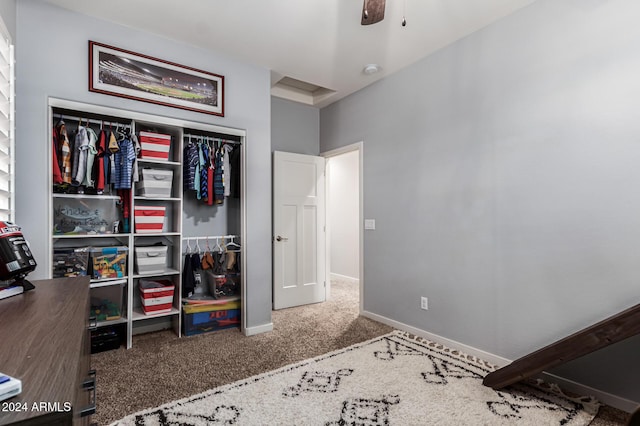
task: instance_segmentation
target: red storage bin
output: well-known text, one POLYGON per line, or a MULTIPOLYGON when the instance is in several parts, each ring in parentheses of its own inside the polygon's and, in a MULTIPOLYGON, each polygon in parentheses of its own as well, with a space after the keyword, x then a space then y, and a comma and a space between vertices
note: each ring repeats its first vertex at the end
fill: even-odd
POLYGON ((166 207, 162 206, 135 206, 134 213, 134 217, 135 231, 138 233, 159 233, 163 231, 166 207))
POLYGON ((146 315, 150 315, 170 312, 172 308, 175 285, 170 280, 143 280, 145 279, 139 281, 140 289, 140 293, 143 311, 146 315))
POLYGON ((144 314, 147 315, 151 315, 163 313, 167 313, 171 312, 172 306, 171 302, 167 304, 157 305, 152 305, 148 306, 142 305, 142 309, 144 314))
POLYGON ((139 131, 139 140, 141 147, 141 158, 148 160, 157 160, 168 161, 171 142, 171 136, 166 134, 154 133, 151 132, 139 131))

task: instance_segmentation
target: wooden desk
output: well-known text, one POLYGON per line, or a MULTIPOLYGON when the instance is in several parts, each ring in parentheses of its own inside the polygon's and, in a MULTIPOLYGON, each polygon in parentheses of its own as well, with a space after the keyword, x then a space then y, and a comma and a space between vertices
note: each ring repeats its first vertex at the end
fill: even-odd
POLYGON ((79 277, 34 281, 35 289, 19 295, 0 300, 0 372, 22 380, 22 391, 20 395, 0 402, 0 425, 16 424, 23 425, 57 425, 88 424, 88 416, 81 418, 81 410, 87 409, 95 411, 95 391, 91 389, 90 364, 90 337, 88 327, 90 306, 89 277, 79 277), (92 394, 94 404, 92 408, 90 401, 92 394))

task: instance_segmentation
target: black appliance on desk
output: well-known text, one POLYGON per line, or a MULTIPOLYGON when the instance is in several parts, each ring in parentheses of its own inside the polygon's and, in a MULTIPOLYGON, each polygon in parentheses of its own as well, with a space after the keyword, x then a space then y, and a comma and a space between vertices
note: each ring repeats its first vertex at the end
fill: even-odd
POLYGON ((34 288, 34 285, 24 278, 36 268, 36 263, 29 246, 21 231, 21 227, 7 221, 0 221, 0 280, 4 281, 0 285, 0 299, 10 296, 15 295, 34 288))

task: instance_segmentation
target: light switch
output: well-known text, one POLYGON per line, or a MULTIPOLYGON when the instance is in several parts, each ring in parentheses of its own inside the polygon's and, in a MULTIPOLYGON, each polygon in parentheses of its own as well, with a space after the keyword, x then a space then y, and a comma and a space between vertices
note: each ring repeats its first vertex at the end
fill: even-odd
POLYGON ((365 219, 364 222, 364 226, 365 230, 375 230, 375 219, 365 219))

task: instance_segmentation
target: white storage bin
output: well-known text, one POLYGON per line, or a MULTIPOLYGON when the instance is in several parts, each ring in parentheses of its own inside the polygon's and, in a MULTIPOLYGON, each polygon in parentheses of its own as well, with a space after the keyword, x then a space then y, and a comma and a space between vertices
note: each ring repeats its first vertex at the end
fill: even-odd
POLYGON ((160 197, 171 197, 173 177, 173 171, 171 170, 146 168, 141 169, 141 180, 139 183, 140 195, 142 196, 155 198, 160 197))
POLYGON ((135 261, 136 269, 139 274, 145 274, 162 273, 166 271, 167 267, 167 246, 150 246, 146 247, 135 247, 135 261))

